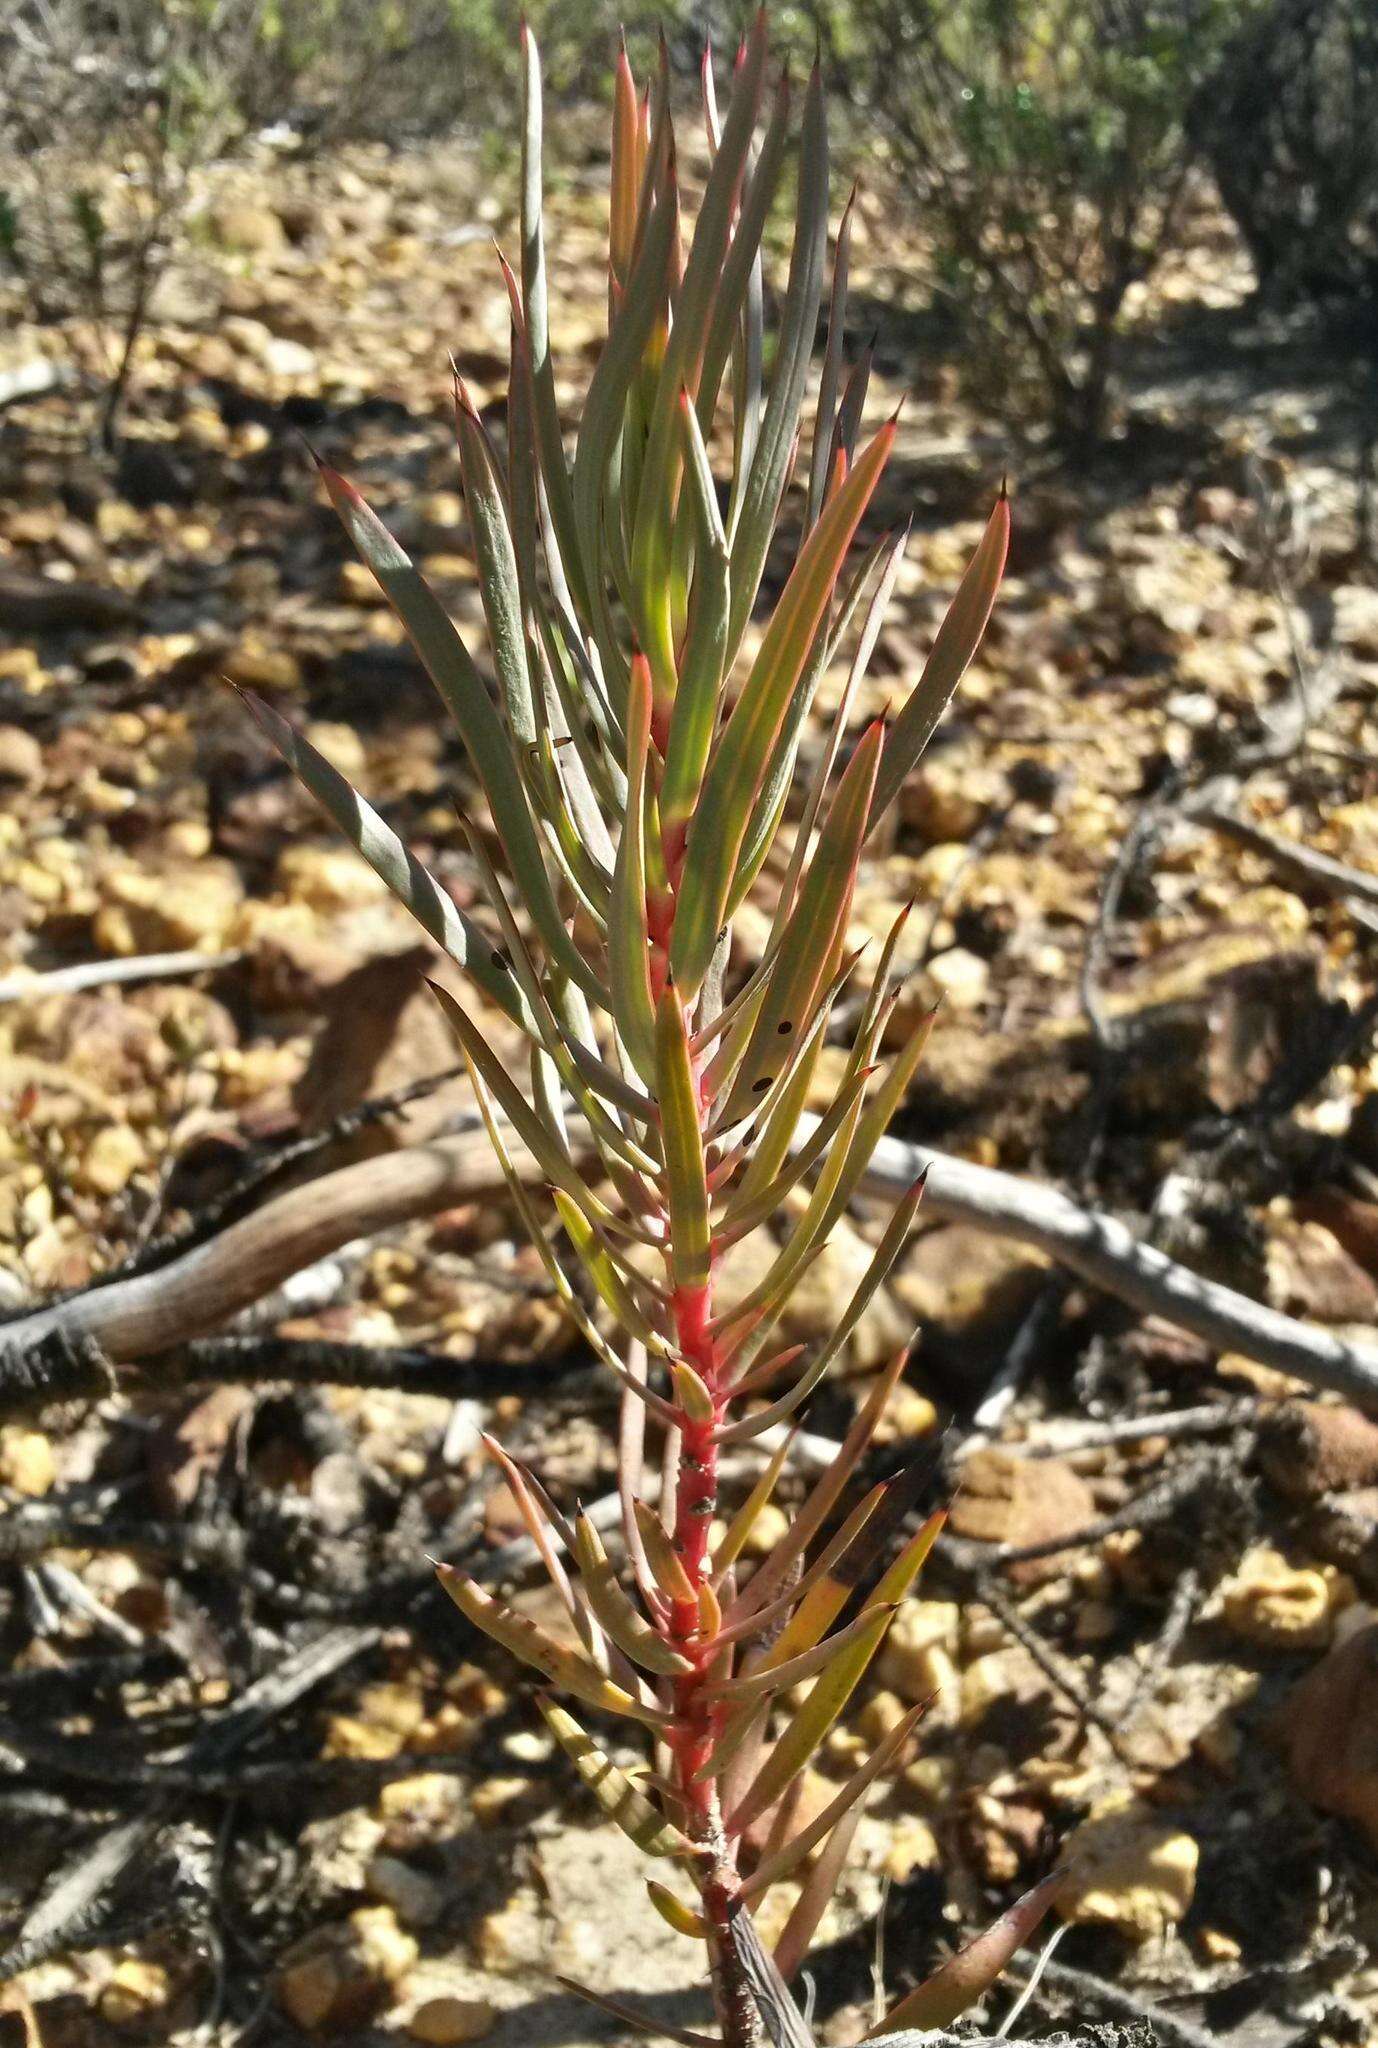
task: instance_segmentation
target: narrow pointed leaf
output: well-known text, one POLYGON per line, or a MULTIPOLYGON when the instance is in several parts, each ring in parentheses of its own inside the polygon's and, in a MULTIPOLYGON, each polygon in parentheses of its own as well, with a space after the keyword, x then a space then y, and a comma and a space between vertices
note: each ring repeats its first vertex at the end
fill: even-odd
POLYGON ((531 367, 535 423, 545 494, 565 569, 577 599, 587 602, 578 554, 572 498, 555 395, 554 372, 550 349, 547 285, 544 250, 542 151, 542 87, 539 49, 528 23, 523 19, 521 31, 522 55, 522 135, 521 258, 522 296, 531 367))
POLYGON ((689 829, 687 856, 671 943, 671 965, 678 981, 692 994, 701 982, 725 915, 754 798, 764 778, 786 712, 850 541, 880 476, 895 435, 892 422, 880 430, 806 542, 763 638, 761 647, 708 770, 689 829))
POLYGON ((670 1342, 664 1332, 658 1331, 639 1305, 626 1279, 618 1270, 608 1246, 576 1203, 557 1188, 553 1198, 568 1237, 600 1297, 624 1329, 651 1351, 664 1355, 670 1342))
POLYGON ((513 977, 509 963, 483 931, 470 920, 365 799, 286 719, 253 692, 240 692, 251 712, 298 778, 372 868, 445 952, 470 974, 486 995, 533 1037, 539 1034, 537 1025, 513 977))
POLYGON ((869 1604, 882 1605, 903 1600, 917 1578, 947 1520, 947 1510, 937 1510, 927 1518, 921 1527, 903 1548, 874 1591, 869 1604))
POLYGON ((731 1834, 740 1834, 772 1806, 804 1767, 840 1715, 880 1645, 889 1625, 892 1611, 875 1611, 862 1617, 863 1626, 819 1678, 768 1755, 753 1784, 726 1823, 731 1834))
POLYGON ((778 1663, 772 1660, 753 1670, 735 1677, 711 1682, 704 1688, 706 1697, 737 1704, 745 1700, 762 1697, 784 1690, 813 1676, 836 1658, 842 1658, 853 1644, 872 1630, 873 1614, 868 1610, 857 1616, 833 1638, 778 1663))
POLYGON ((437 1566, 437 1575, 444 1590, 472 1624, 521 1661, 538 1670, 572 1696, 602 1711, 662 1726, 667 1718, 663 1712, 638 1700, 600 1672, 584 1656, 554 1639, 534 1621, 497 1601, 473 1581, 446 1564, 437 1566))
POLYGON ((647 802, 647 768, 652 706, 649 666, 639 655, 631 663, 627 716, 628 772, 627 805, 614 870, 608 929, 609 965, 613 1015, 620 1036, 640 1077, 651 1087, 655 1079, 655 1014, 650 982, 645 845, 647 802))
POLYGON ((745 1501, 734 1516, 713 1553, 714 1579, 720 1584, 722 1576, 736 1560, 754 1528, 762 1510, 768 1503, 793 1446, 795 1432, 787 1435, 762 1472, 745 1501))
POLYGON ((707 1283, 710 1270, 711 1231, 703 1145, 699 1122, 697 1093, 682 1009, 675 987, 667 984, 657 1007, 655 1029, 656 1096, 660 1102, 671 1240, 671 1269, 675 1286, 681 1290, 700 1289, 707 1283))
POLYGON ((643 2013, 633 2006, 583 1985, 575 1980, 555 1971, 554 1980, 573 1995, 612 2017, 622 2026, 643 2037, 659 2042, 667 2040, 679 2044, 679 2048, 722 2048, 717 2037, 675 2025, 656 2013, 643 2013))
POLYGON ((1030 1938, 1052 1905, 1067 1873, 1059 1868, 1023 1895, 1011 1908, 899 2003, 863 2039, 868 2040, 899 2030, 940 2031, 950 2028, 996 1981, 1020 1947, 1030 1938))
POLYGON ((492 656, 514 741, 519 748, 535 745, 537 730, 533 691, 523 628, 520 584, 513 540, 496 465, 471 400, 461 383, 457 387, 456 423, 464 490, 492 656))
POLYGON ((711 1422, 715 1417, 717 1410, 714 1398, 701 1376, 687 1361, 676 1359, 670 1366, 671 1377, 679 1405, 689 1420, 698 1423, 711 1422))
POLYGON ((871 820, 872 827, 886 811, 917 762, 982 638, 1003 572, 1008 548, 1010 525, 1008 500, 1002 494, 991 514, 983 536, 940 627, 920 680, 906 701, 889 733, 873 800, 871 820))
POLYGON ((647 1884, 647 1891, 652 1904, 659 1915, 675 1932, 693 1939, 704 1940, 708 1939, 708 1926, 706 1920, 666 1887, 652 1879, 647 1884))
POLYGON ((729 1122, 747 1110, 758 1077, 778 1061, 781 1044, 804 1028, 840 957, 882 744, 882 728, 878 720, 870 727, 854 753, 836 793, 797 902, 789 918, 781 958, 765 990, 744 1055, 733 1082, 724 1114, 729 1122))
POLYGON ((784 1587, 791 1569, 822 1527, 870 1441, 885 1406, 904 1368, 907 1352, 897 1352, 877 1378, 846 1435, 831 1466, 820 1475, 802 1508, 793 1516, 787 1534, 766 1559, 728 1612, 730 1621, 761 1608, 784 1587))
POLYGON ((815 1932, 836 1890, 861 1818, 862 1808, 858 1805, 846 1812, 837 1823, 814 1867, 809 1873, 800 1896, 775 1947, 774 1957, 783 1977, 788 1981, 802 1968, 815 1932))
POLYGON ((626 1227, 591 1191, 550 1129, 534 1112, 479 1031, 450 992, 433 983, 431 989, 467 1056, 471 1059, 516 1132, 553 1184, 566 1194, 591 1221, 620 1231, 626 1227))
POLYGON ((451 620, 411 561, 351 483, 328 468, 321 471, 324 483, 350 538, 392 605, 432 682, 454 716, 485 793, 515 881, 553 960, 597 1001, 605 999, 601 985, 572 944, 555 901, 541 848, 511 747, 480 674, 451 620))
POLYGON ((844 336, 852 228, 856 195, 855 185, 846 204, 837 232, 830 299, 827 337, 816 408, 805 526, 812 527, 821 513, 829 466, 844 336))
POLYGON ((694 1857, 700 1853, 682 1832, 662 1816, 569 1713, 545 1695, 537 1701, 550 1730, 604 1810, 628 1838, 648 1857, 672 1856, 694 1857))
POLYGON ((733 594, 729 647, 737 649, 753 607, 792 456, 822 298, 826 262, 829 169, 826 112, 820 69, 815 63, 806 94, 799 154, 798 196, 793 247, 770 392, 739 505, 734 506, 732 562, 733 594))
POLYGON ((864 1798, 866 1791, 897 1757, 928 1707, 925 1702, 911 1708, 883 1738, 869 1758, 853 1772, 836 1796, 800 1832, 777 1851, 762 1861, 743 1883, 741 1897, 749 1903, 792 1872, 845 1815, 864 1798))
POLYGON ((866 1309, 904 1249, 924 1189, 926 1176, 920 1176, 894 1209, 866 1271, 827 1340, 795 1387, 765 1410, 724 1427, 720 1441, 746 1441, 792 1416, 820 1381, 849 1340, 866 1309))
POLYGON ((649 1566, 658 1586, 669 1600, 680 1603, 694 1603, 696 1598, 693 1586, 660 1517, 645 1502, 636 1502, 635 1513, 649 1566))
POLYGON ((684 1676, 693 1670, 692 1663, 659 1635, 622 1589, 596 1529, 582 1512, 575 1523, 576 1554, 583 1584, 592 1609, 612 1640, 636 1663, 661 1676, 684 1676))

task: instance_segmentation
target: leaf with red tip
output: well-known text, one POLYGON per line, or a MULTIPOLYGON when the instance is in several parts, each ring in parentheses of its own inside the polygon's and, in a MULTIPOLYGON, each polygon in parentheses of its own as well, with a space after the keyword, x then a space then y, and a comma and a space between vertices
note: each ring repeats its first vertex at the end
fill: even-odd
POLYGON ((694 1076, 682 1008, 674 984, 668 984, 661 996, 655 1019, 655 1070, 657 1098, 660 1104, 671 1249, 670 1265, 676 1288, 688 1290, 702 1288, 709 1279, 711 1254, 711 1233, 705 1163, 694 1076))
POLYGON ((1026 1893, 1011 1908, 892 2009, 882 2022, 863 2037, 867 2041, 898 2030, 937 2031, 946 2030, 993 1985, 1020 1947, 1030 1938, 1052 1905, 1067 1873, 1059 1868, 1026 1893))
POLYGON ((606 992, 570 939, 558 908, 512 748, 482 678, 450 618, 406 554, 352 484, 327 468, 321 476, 349 536, 390 602, 440 696, 452 712, 483 788, 517 886, 553 962, 594 1000, 603 1004, 606 992))
POLYGON ((1003 572, 1008 548, 1010 525, 1008 500, 1002 495, 995 505, 982 538, 941 625, 921 677, 890 729, 873 799, 870 822, 873 828, 895 797, 918 760, 982 638, 1003 572))
POLYGON ((754 799, 764 779, 789 704, 851 539, 880 477, 894 437, 892 424, 879 431, 805 544, 765 634, 756 659, 709 766, 689 828, 687 852, 671 942, 671 965, 686 994, 695 994, 706 970, 725 916, 754 799))
POLYGON ((535 1039, 540 1030, 507 965, 486 934, 456 906, 451 896, 409 850, 364 797, 278 712, 250 690, 239 692, 251 713, 301 782, 373 869, 443 950, 472 976, 486 995, 535 1039))
POLYGON ((561 1643, 525 1615, 503 1605, 471 1579, 444 1563, 436 1568, 442 1587, 471 1623, 521 1661, 538 1670, 572 1696, 606 1712, 660 1726, 667 1721, 665 1713, 638 1700, 600 1672, 583 1655, 561 1643))

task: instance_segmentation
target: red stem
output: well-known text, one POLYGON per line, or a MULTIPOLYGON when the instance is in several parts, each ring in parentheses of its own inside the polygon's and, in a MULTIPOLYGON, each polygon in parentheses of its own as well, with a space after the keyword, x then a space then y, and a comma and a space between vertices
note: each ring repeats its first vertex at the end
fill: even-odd
MULTIPOLYGON (((688 1831, 710 1849, 710 1859, 700 1877, 701 1904, 707 1924, 715 2001, 725 2048, 752 2048, 760 2037, 755 2005, 736 1955, 730 1921, 740 1887, 736 1865, 723 1831, 716 1779, 697 1777, 714 1752, 722 1710, 704 1695, 719 1652, 714 1638, 704 1634, 698 1593, 711 1578, 710 1531, 717 1507, 719 1445, 714 1437, 727 1403, 730 1378, 728 1363, 712 1333, 715 1260, 710 1250, 708 1278, 701 1286, 674 1288, 671 1299, 678 1350, 695 1369, 712 1397, 712 1413, 700 1420, 683 1415, 672 1533, 674 1547, 695 1596, 671 1602, 665 1630, 695 1668, 674 1684, 674 1724, 668 1736, 675 1779, 684 1798, 688 1831)), ((700 1102, 700 1133, 706 1123, 709 1104, 700 1102)))

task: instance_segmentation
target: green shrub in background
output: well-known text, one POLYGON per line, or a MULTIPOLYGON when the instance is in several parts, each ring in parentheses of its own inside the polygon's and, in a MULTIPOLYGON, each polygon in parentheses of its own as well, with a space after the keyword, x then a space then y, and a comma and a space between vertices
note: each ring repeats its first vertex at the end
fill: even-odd
MULTIPOLYGON (((485 151, 516 153, 516 126, 493 128, 491 107, 515 104, 519 83, 511 0, 15 0, 0 12, 0 277, 17 281, 30 313, 42 323, 64 323, 62 341, 86 384, 99 391, 101 435, 113 443, 140 331, 159 277, 182 242, 193 170, 264 130, 284 125, 307 150, 359 139, 401 143, 457 128, 482 134, 485 151)), ((672 67, 696 75, 706 35, 731 50, 755 10, 743 0, 529 0, 525 12, 547 48, 552 97, 566 103, 604 100, 620 27, 651 55, 658 32, 666 33, 672 67)), ((781 42, 813 37, 804 8, 781 13, 781 42)))
POLYGON ((1220 192, 1249 249, 1263 294, 1277 303, 1378 301, 1378 6, 1375 0, 1273 0, 1250 14, 1232 38, 1217 77, 1199 99, 1193 122, 1204 141, 1220 192))
POLYGON ((896 171, 914 194, 934 246, 941 289, 960 322, 964 362, 978 392, 1026 398, 1061 441, 1080 447, 1101 439, 1111 421, 1117 341, 1129 290, 1151 274, 1176 231, 1196 150, 1187 115, 1253 0, 849 0, 838 10, 819 0, 830 53, 886 144, 896 171))

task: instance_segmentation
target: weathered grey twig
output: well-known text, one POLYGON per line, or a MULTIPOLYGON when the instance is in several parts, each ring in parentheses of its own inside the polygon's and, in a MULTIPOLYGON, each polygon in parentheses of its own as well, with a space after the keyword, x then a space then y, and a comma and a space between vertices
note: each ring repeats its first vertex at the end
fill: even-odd
MULTIPOLYGON (((0 1982, 70 1946, 82 1929, 97 1939, 101 1905, 168 1818, 172 1793, 160 1785, 141 1812, 115 1827, 63 1869, 29 1912, 16 1941, 0 1960, 0 1982)), ((303 1647, 247 1688, 220 1713, 206 1720, 179 1760, 190 1773, 228 1764, 256 1732, 313 1688, 379 1641, 379 1629, 335 1628, 303 1647)), ((21 1744, 44 1740, 25 1727, 7 1731, 21 1744)))
POLYGON ((237 963, 244 956, 239 951, 211 952, 183 950, 171 952, 96 960, 28 975, 13 975, 0 979, 0 1004, 36 1000, 55 994, 79 993, 97 987, 160 979, 171 979, 224 969, 237 963))
POLYGON ((1300 886, 1339 900, 1355 899, 1378 907, 1378 877, 1270 832, 1213 804, 1194 811, 1194 819, 1263 857, 1280 875, 1300 886))
MULTIPOLYGON (((216 1236, 153 1271, 89 1290, 0 1325, 0 1413, 101 1390, 101 1359, 118 1365, 155 1355, 209 1333, 303 1268, 355 1239, 370 1237, 484 1191, 495 1191, 501 1178, 482 1130, 472 1127, 452 1136, 342 1169, 285 1192, 216 1236)), ((1081 1278, 1148 1315, 1158 1316, 1220 1347, 1359 1401, 1378 1401, 1378 1344, 1311 1326, 1195 1273, 1139 1239, 1128 1226, 1053 1189, 888 1136, 875 1152, 866 1185, 874 1193, 896 1194, 928 1167, 927 1212, 1039 1248, 1081 1278)), ((518 1168, 534 1180, 544 1171, 512 1141, 518 1168)), ((801 1143, 815 1121, 805 1116, 800 1127, 801 1143)))

